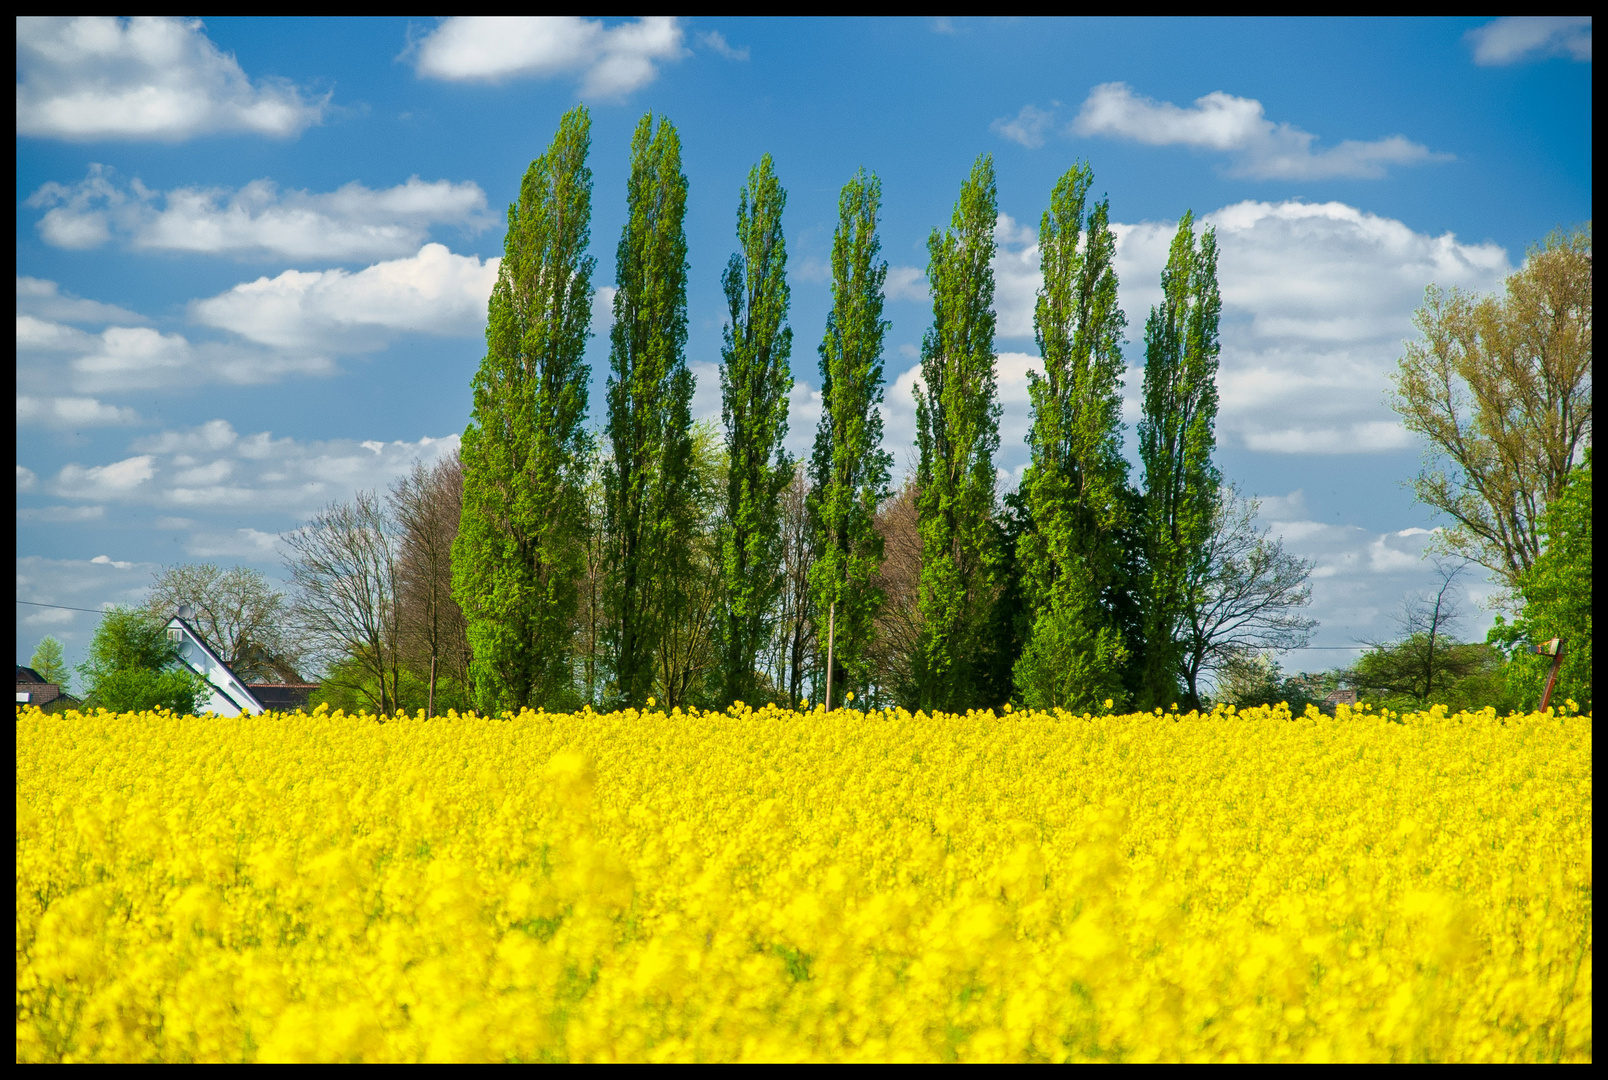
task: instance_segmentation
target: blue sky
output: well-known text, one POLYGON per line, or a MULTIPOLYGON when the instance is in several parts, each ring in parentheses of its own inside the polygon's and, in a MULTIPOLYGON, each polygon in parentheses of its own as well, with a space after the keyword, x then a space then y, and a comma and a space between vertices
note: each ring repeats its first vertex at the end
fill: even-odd
MULTIPOLYGON (((887 437, 897 463, 910 459, 916 347, 930 319, 923 274, 928 231, 946 223, 963 176, 979 153, 993 153, 999 178, 1000 464, 1010 484, 1024 463, 1036 226, 1057 177, 1086 159, 1118 225, 1122 305, 1129 315, 1128 424, 1136 422, 1144 320, 1173 228, 1188 208, 1219 230, 1224 311, 1218 462, 1291 549, 1314 560, 1315 645, 1338 646, 1388 632, 1402 597, 1432 579, 1419 553, 1439 521, 1406 489, 1422 451, 1385 406, 1388 378, 1428 283, 1492 291, 1550 229, 1589 218, 1591 191, 1590 22, 1539 19, 1338 21, 553 20, 491 25, 465 20, 123 20, 18 20, 17 599, 83 608, 138 601, 158 567, 180 561, 240 562, 283 577, 273 541, 316 509, 451 449, 466 423, 505 208, 565 109, 582 100, 592 109, 597 313, 590 355, 597 387, 607 369, 607 294, 621 222, 630 130, 650 110, 678 125, 689 183, 690 343, 699 414, 718 420, 719 274, 733 248, 736 195, 750 165, 768 151, 787 190, 795 385, 789 447, 804 452, 819 412, 816 348, 829 300, 826 267, 839 187, 863 164, 884 182, 883 253, 890 263, 887 437)), ((18 661, 51 632, 80 660, 96 616, 18 604, 18 661)), ((1311 651, 1285 658, 1291 668, 1329 667, 1352 654, 1311 651)))

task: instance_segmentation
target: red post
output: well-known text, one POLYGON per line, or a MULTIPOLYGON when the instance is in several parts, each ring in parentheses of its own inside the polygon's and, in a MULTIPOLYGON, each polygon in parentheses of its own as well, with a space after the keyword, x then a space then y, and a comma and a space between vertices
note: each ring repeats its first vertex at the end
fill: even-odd
POLYGON ((1551 696, 1555 688, 1564 653, 1565 641, 1560 638, 1555 638, 1535 648, 1536 653, 1542 655, 1552 655, 1552 661, 1541 704, 1540 711, 1544 712, 1548 708, 1551 696))

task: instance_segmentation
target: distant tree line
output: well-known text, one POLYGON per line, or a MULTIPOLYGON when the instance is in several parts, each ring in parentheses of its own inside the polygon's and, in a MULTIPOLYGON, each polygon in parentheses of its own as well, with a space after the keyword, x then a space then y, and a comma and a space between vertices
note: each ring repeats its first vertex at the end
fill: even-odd
POLYGON ((964 179, 950 222, 927 240, 933 320, 922 341, 915 472, 896 488, 882 438, 886 263, 880 255, 881 182, 862 168, 842 189, 831 257, 832 303, 817 349, 823 407, 810 456, 794 461, 784 449, 793 371, 783 187, 765 155, 737 194, 736 249, 725 267, 720 426, 693 422, 687 356, 686 180, 675 126, 644 116, 632 139, 627 215, 617 248, 604 422, 588 428, 586 347, 592 315, 590 118, 577 106, 527 172, 512 206, 462 451, 414 470, 390 489, 329 506, 282 540, 292 590, 283 597, 252 571, 174 566, 157 582, 149 619, 190 601, 206 635, 232 665, 269 680, 318 671, 326 703, 377 710, 511 709, 825 702, 949 710, 1004 704, 1097 711, 1266 701, 1319 702, 1335 688, 1414 708, 1435 700, 1534 707, 1545 665, 1533 647, 1548 636, 1569 638, 1561 696, 1590 704, 1590 229, 1549 237, 1496 301, 1431 290, 1397 382, 1397 407, 1440 455, 1418 483, 1421 497, 1454 518, 1437 593, 1407 600, 1397 637, 1371 643, 1359 663, 1321 675, 1285 676, 1273 657, 1308 643, 1311 563, 1288 554, 1214 464, 1220 309, 1215 235, 1183 215, 1145 325, 1137 484, 1122 453, 1121 393, 1126 336, 1107 199, 1094 200, 1092 171, 1077 164, 1054 186, 1038 229, 1042 272, 1033 323, 1043 371, 1031 373, 1030 461, 1016 490, 1001 493, 994 337, 995 175, 985 154, 964 179), (1509 613, 1484 644, 1458 641, 1458 566, 1473 559, 1497 572, 1509 613))

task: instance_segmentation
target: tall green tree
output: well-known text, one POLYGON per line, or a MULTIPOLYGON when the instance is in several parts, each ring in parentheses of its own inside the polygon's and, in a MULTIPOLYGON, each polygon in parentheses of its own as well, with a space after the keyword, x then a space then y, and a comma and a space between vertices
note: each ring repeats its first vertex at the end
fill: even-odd
POLYGON ((605 600, 611 637, 615 701, 636 704, 651 694, 656 662, 666 629, 679 617, 691 564, 690 537, 697 526, 690 405, 695 383, 685 361, 687 252, 684 223, 688 183, 681 170, 679 137, 673 125, 663 117, 655 127, 651 114, 641 119, 632 138, 627 217, 618 247, 611 337, 607 432, 613 454, 604 471, 605 509, 608 543, 605 600))
POLYGON ((819 554, 809 573, 816 610, 827 612, 832 661, 832 698, 841 701, 848 691, 864 696, 870 680, 870 651, 875 621, 884 595, 875 580, 883 559, 883 538, 875 527, 877 507, 889 496, 892 456, 882 449, 883 349, 889 322, 882 318, 887 263, 881 260, 877 227, 881 196, 881 181, 861 168, 840 193, 839 218, 832 249, 833 303, 819 350, 823 403, 811 461, 812 505, 819 554))
POLYGON ((571 653, 580 578, 584 568, 583 485, 590 440, 584 429, 590 371, 583 358, 590 327, 593 259, 589 254, 592 174, 586 163, 590 145, 590 118, 583 105, 564 115, 552 144, 525 172, 518 201, 509 207, 504 259, 488 306, 487 353, 473 382, 473 415, 462 440, 463 500, 459 530, 452 552, 452 595, 466 616, 476 690, 486 712, 538 704, 563 706, 573 697, 571 653))
POLYGON ((787 195, 776 178, 769 153, 751 171, 738 203, 737 229, 740 251, 732 255, 722 279, 730 320, 725 328, 721 370, 722 410, 728 456, 725 513, 720 535, 725 610, 719 634, 719 696, 727 701, 757 699, 756 658, 769 636, 769 624, 781 585, 781 494, 794 472, 781 443, 786 435, 792 334, 787 322, 789 299, 782 217, 787 195))
POLYGON ((1039 708, 1087 709, 1125 696, 1122 670, 1129 652, 1102 596, 1121 584, 1113 572, 1122 564, 1118 529, 1125 521, 1128 464, 1122 455, 1121 386, 1125 317, 1120 309, 1108 200, 1102 200, 1084 215, 1093 173, 1085 163, 1069 170, 1057 183, 1040 225, 1039 242, 1043 283, 1037 297, 1034 325, 1045 374, 1029 373, 1033 420, 1028 438, 1031 460, 1020 489, 1032 528, 1017 544, 1025 594, 1032 620, 1026 647, 1015 668, 1015 688, 1025 704, 1039 708))
POLYGON ((997 545, 993 523, 995 475, 992 457, 998 445, 999 406, 996 402, 992 260, 995 254, 996 186, 991 155, 979 157, 961 189, 949 230, 930 233, 928 276, 935 318, 922 343, 923 386, 917 389, 918 446, 920 451, 918 511, 923 548, 919 603, 923 624, 917 676, 921 706, 931 709, 956 709, 978 704, 983 628, 996 589, 997 545))
MULTIPOLYGON (((1144 593, 1144 645, 1142 703, 1147 708, 1180 700, 1178 692, 1182 632, 1194 601, 1188 582, 1206 579, 1197 566, 1206 556, 1221 478, 1213 463, 1221 302, 1216 277, 1217 250, 1214 230, 1207 228, 1196 241, 1192 213, 1185 214, 1174 237, 1162 276, 1162 302, 1151 309, 1145 329, 1146 359, 1139 438, 1143 478, 1144 531, 1147 572, 1144 593)), ((1186 691, 1182 696, 1190 708, 1200 705, 1186 691)))

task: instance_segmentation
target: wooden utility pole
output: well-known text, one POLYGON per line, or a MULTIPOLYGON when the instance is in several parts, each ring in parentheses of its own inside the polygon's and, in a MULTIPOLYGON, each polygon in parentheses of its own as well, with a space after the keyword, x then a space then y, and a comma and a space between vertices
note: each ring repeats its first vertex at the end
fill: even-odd
POLYGON ((831 710, 831 702, 835 636, 835 599, 831 604, 829 610, 829 633, 828 656, 825 705, 827 710, 831 710))
POLYGON ((1551 655, 1552 661, 1540 708, 1544 712, 1548 708, 1551 696, 1555 688, 1565 650, 1565 640, 1560 638, 1555 638, 1535 648, 1535 652, 1540 655, 1551 655))

